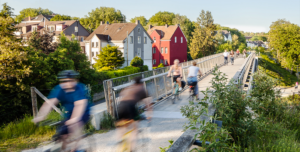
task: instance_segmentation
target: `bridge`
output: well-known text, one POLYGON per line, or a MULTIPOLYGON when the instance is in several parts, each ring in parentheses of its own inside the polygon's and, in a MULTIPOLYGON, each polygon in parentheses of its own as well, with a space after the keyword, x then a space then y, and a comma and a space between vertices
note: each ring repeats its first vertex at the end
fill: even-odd
MULTIPOLYGON (((180 111, 181 106, 189 104, 189 93, 187 88, 180 95, 181 100, 176 100, 175 104, 171 103, 170 92, 172 88, 172 83, 171 79, 166 77, 169 66, 161 69, 118 78, 105 81, 104 84, 106 102, 93 107, 93 118, 92 122, 96 129, 101 129, 100 120, 104 112, 108 112, 118 117, 116 109, 119 101, 118 95, 122 89, 130 85, 133 78, 138 75, 143 76, 144 84, 150 94, 154 99, 153 113, 150 125, 149 126, 145 120, 140 123, 140 132, 137 141, 137 150, 140 151, 159 152, 161 147, 165 147, 169 146, 168 140, 172 140, 175 142, 171 148, 167 151, 186 151, 191 147, 193 140, 193 132, 183 132, 183 125, 189 121, 183 116, 180 111)), ((248 91, 252 88, 251 84, 252 78, 251 74, 256 70, 257 57, 255 60, 255 54, 251 53, 247 58, 235 57, 234 64, 224 65, 223 54, 217 54, 196 60, 198 66, 204 75, 205 76, 198 80, 199 91, 203 91, 210 87, 213 75, 211 74, 212 70, 215 66, 218 66, 219 70, 227 75, 228 81, 232 79, 237 83, 244 84, 241 89, 248 91)), ((117 135, 116 130, 112 130, 101 134, 94 134, 86 139, 96 152, 112 152, 117 151, 117 142, 121 140, 117 135)), ((187 69, 191 64, 191 62, 182 63, 183 71, 183 79, 186 80, 187 73, 187 69)), ((209 116, 214 113, 211 103, 209 103, 209 116)), ((203 98, 203 94, 200 92, 200 98, 203 98)))

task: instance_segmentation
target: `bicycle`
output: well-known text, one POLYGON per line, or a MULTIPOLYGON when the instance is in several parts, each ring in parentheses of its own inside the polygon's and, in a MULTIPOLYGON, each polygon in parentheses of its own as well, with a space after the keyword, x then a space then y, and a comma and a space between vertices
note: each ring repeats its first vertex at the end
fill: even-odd
POLYGON ((180 95, 179 91, 180 93, 179 89, 179 85, 175 82, 174 81, 174 86, 172 92, 172 96, 171 94, 172 98, 172 104, 175 104, 175 101, 176 99, 181 100, 179 96, 180 95))
MULTIPOLYGON (((58 152, 62 151, 62 141, 60 131, 61 128, 65 122, 66 121, 60 121, 46 120, 36 124, 39 126, 56 126, 56 134, 52 136, 52 138, 51 142, 54 143, 49 145, 54 145, 49 148, 43 151, 44 152, 58 152)), ((87 133, 73 139, 69 139, 67 142, 68 144, 73 142, 81 140, 89 136, 92 133, 87 133)), ((92 151, 91 146, 88 146, 88 148, 84 150, 80 150, 80 152, 87 152, 92 151)), ((90 141, 86 143, 91 143, 90 141)))
MULTIPOLYGON (((131 133, 136 129, 138 128, 133 127, 132 128, 123 134, 122 137, 118 150, 118 152, 131 152, 132 147, 131 146, 131 141, 129 140, 131 136, 131 133)), ((117 122, 116 122, 115 126, 118 127, 125 127, 127 128, 133 124, 134 120, 132 119, 128 120, 128 119, 124 120, 121 120, 117 122)), ((141 115, 140 119, 138 120, 147 120, 145 116, 141 115)), ((148 128, 150 125, 150 118, 148 121, 148 128)), ((142 131, 138 130, 138 134, 139 133, 142 131)))

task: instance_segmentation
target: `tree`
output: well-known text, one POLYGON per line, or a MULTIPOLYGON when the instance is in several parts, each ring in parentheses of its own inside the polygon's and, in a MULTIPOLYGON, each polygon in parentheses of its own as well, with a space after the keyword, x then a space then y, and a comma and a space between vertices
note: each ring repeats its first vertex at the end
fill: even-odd
POLYGON ((122 66, 122 65, 125 61, 123 55, 123 54, 120 50, 119 51, 117 46, 113 46, 107 45, 107 46, 102 48, 102 50, 98 56, 97 55, 98 59, 95 59, 96 63, 95 62, 94 67, 98 70, 102 68, 103 67, 109 67, 113 69, 117 68, 118 67, 122 66))
POLYGON ((58 45, 56 42, 53 42, 54 37, 55 37, 54 33, 51 32, 47 30, 44 30, 42 34, 41 34, 37 32, 33 32, 30 37, 28 42, 28 46, 34 49, 35 50, 41 50, 43 53, 48 54, 51 52, 54 52, 58 45))
POLYGON ((238 36, 234 34, 232 37, 232 45, 234 50, 236 50, 238 48, 239 44, 239 40, 238 39, 239 37, 238 36))
POLYGON ((190 39, 192 36, 192 32, 194 31, 195 27, 193 23, 185 16, 183 15, 181 16, 180 14, 176 14, 172 21, 172 25, 173 23, 174 25, 179 24, 182 31, 187 39, 187 43, 189 44, 190 43, 190 39))
POLYGON ((164 11, 166 12, 161 12, 161 11, 159 12, 154 15, 149 19, 149 23, 148 24, 159 26, 167 24, 169 25, 173 25, 173 22, 172 22, 175 17, 175 14, 170 12, 164 11))
POLYGON ((223 52, 226 50, 229 51, 233 50, 233 48, 232 44, 228 43, 224 43, 218 46, 218 53, 223 52))
POLYGON ((266 42, 267 41, 267 37, 263 36, 254 36, 249 40, 254 41, 262 41, 266 42))
POLYGON ((130 63, 131 66, 138 67, 143 66, 143 64, 144 64, 142 59, 140 57, 136 56, 137 57, 134 57, 132 61, 130 63))
POLYGON ((53 13, 52 11, 48 9, 36 8, 26 8, 22 10, 21 10, 19 15, 17 16, 16 17, 16 21, 19 22, 20 22, 25 18, 30 16, 33 17, 37 16, 41 14, 46 15, 52 15, 53 13))
POLYGON ((139 17, 135 17, 130 20, 131 23, 135 23, 137 19, 138 20, 139 20, 141 25, 144 26, 146 26, 148 22, 148 20, 143 16, 137 16, 139 17))
POLYGON ((88 13, 85 17, 80 19, 80 22, 85 28, 90 30, 91 31, 95 30, 100 24, 100 21, 112 23, 115 23, 126 22, 126 18, 124 14, 122 14, 120 10, 116 10, 115 8, 109 7, 101 7, 97 8, 88 13))
POLYGON ((247 48, 245 44, 243 43, 240 44, 238 50, 239 48, 240 52, 247 48))
POLYGON ((191 34, 193 34, 190 45, 189 46, 190 50, 190 54, 193 59, 194 59, 198 58, 202 56, 206 56, 208 54, 213 54, 216 50, 217 45, 218 43, 215 38, 215 33, 216 27, 213 22, 214 22, 211 12, 202 10, 198 18, 197 17, 197 22, 195 26, 195 31, 191 34))
POLYGON ((245 37, 238 29, 226 27, 222 27, 222 30, 225 30, 230 31, 231 35, 237 35, 238 37, 238 41, 241 43, 245 43, 246 45, 246 38, 245 37))
POLYGON ((56 15, 52 18, 51 19, 50 21, 59 21, 68 20, 72 20, 72 17, 66 15, 62 15, 58 14, 56 15))

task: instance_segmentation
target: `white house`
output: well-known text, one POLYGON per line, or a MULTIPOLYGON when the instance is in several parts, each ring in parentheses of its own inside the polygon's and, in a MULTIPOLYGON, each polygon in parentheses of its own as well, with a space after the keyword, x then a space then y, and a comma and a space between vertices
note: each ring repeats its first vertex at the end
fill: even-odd
POLYGON ((105 25, 102 21, 99 27, 88 37, 85 40, 86 54, 93 65, 95 63, 95 59, 97 59, 97 55, 102 51, 102 48, 109 44, 109 45, 114 46, 118 46, 118 49, 123 53, 125 61, 122 67, 130 65, 131 60, 136 56, 141 57, 144 61, 144 65, 147 65, 150 71, 152 68, 152 43, 154 42, 137 19, 136 23, 117 23, 109 24, 108 21, 105 25))
POLYGON ((232 37, 230 31, 225 30, 222 30, 218 31, 214 31, 217 33, 222 32, 222 33, 224 40, 224 41, 228 41, 232 42, 232 37))

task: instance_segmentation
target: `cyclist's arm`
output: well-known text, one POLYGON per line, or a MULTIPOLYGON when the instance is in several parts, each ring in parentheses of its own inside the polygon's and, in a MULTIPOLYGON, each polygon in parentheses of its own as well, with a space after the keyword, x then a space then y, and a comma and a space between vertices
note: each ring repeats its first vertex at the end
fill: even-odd
MULTIPOLYGON (((45 119, 45 118, 52 109, 51 105, 50 105, 46 102, 44 102, 44 103, 40 109, 37 117, 33 119, 33 122, 36 123, 41 121, 45 119)), ((51 98, 53 99, 49 99, 50 104, 55 105, 57 105, 59 101, 57 98, 51 98)))
POLYGON ((182 79, 182 67, 180 65, 180 76, 182 79))
POLYGON ((203 76, 202 72, 201 72, 199 68, 199 71, 198 71, 201 76, 203 76))
POLYGON ((66 122, 65 124, 68 125, 74 124, 75 123, 79 121, 80 121, 80 120, 84 113, 87 105, 88 101, 87 99, 81 99, 83 100, 79 100, 75 102, 74 103, 74 108, 72 112, 71 118, 67 121, 66 122))

